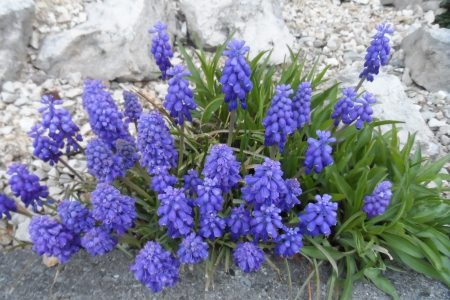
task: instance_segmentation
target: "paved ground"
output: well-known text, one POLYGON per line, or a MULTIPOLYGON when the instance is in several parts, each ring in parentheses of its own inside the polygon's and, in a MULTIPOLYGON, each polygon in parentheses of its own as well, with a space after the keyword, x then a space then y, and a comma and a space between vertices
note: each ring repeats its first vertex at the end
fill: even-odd
MULTIPOLYGON (((40 257, 34 260, 37 256, 30 250, 16 250, 7 254, 0 253, 0 299, 15 299, 19 300, 36 299, 168 299, 188 300, 195 299, 231 299, 236 300, 243 299, 247 300, 262 299, 289 299, 288 288, 285 279, 282 283, 272 268, 265 264, 261 271, 252 273, 247 275, 234 266, 234 276, 228 275, 224 272, 223 267, 218 267, 215 277, 215 289, 205 292, 205 276, 196 268, 192 271, 186 268, 180 275, 180 282, 173 288, 166 289, 161 293, 153 294, 140 284, 128 270, 132 262, 117 250, 103 256, 94 258, 83 251, 79 253, 64 265, 50 295, 50 289, 56 273, 57 267, 47 268, 40 257), (10 290, 21 273, 28 264, 31 264, 19 280, 10 295, 10 290)), ((398 292, 401 299, 409 300, 436 299, 443 300, 450 299, 450 290, 442 283, 406 269, 404 273, 387 271, 385 275, 392 281, 398 292)), ((372 284, 361 282, 356 283, 352 299, 391 299, 391 297, 381 291, 372 284)), ((306 261, 301 264, 295 260, 290 263, 292 277, 294 282, 293 291, 295 296, 306 277, 309 266, 306 261)), ((330 266, 323 266, 321 270, 321 292, 320 299, 326 299, 327 290, 326 279, 330 272, 330 266)), ((277 261, 276 264, 280 269, 284 278, 286 278, 283 261, 277 261)), ((313 300, 315 298, 316 285, 312 284, 313 300)), ((305 290, 300 299, 308 299, 308 294, 305 290)))

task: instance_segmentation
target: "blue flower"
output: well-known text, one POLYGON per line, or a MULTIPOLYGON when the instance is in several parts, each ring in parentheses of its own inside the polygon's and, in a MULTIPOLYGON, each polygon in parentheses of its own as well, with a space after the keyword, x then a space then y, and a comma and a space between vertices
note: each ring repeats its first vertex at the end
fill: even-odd
POLYGON ((87 231, 81 239, 81 245, 93 256, 102 255, 111 251, 118 243, 117 238, 111 236, 110 231, 102 227, 94 227, 87 231))
POLYGON ((301 229, 297 227, 295 228, 291 228, 283 227, 284 233, 279 236, 276 241, 278 244, 274 250, 276 256, 283 258, 288 258, 286 257, 293 258, 294 254, 298 252, 303 245, 302 240, 302 235, 299 231, 301 229))
POLYGON ((15 212, 17 211, 17 205, 16 205, 14 200, 9 198, 4 194, 0 194, 0 218, 2 218, 4 214, 8 219, 11 219, 10 211, 15 212))
POLYGON ((310 82, 302 82, 299 86, 296 95, 292 99, 292 109, 294 124, 294 128, 301 129, 304 123, 308 122, 310 119, 310 110, 312 90, 310 82))
POLYGON ((45 136, 42 136, 42 133, 45 131, 39 123, 38 125, 34 125, 28 133, 29 136, 34 139, 33 144, 34 149, 32 154, 45 162, 49 162, 52 166, 58 162, 59 158, 63 152, 59 151, 57 142, 45 136))
POLYGON ((219 144, 212 147, 210 151, 210 154, 206 157, 206 161, 202 173, 206 178, 215 179, 217 180, 217 185, 224 193, 228 193, 231 188, 237 187, 237 182, 242 178, 239 174, 240 162, 236 161, 236 157, 233 155, 233 151, 230 147, 225 144, 219 144))
POLYGON ((121 157, 113 153, 109 146, 103 140, 98 138, 94 138, 88 143, 85 151, 87 164, 88 169, 90 174, 96 177, 99 182, 105 182, 109 183, 114 181, 118 177, 122 177, 126 175, 122 168, 122 161, 121 157))
POLYGON ((250 211, 244 208, 243 203, 239 206, 232 209, 230 213, 230 217, 226 219, 228 230, 231 234, 231 239, 234 240, 238 239, 240 236, 247 235, 250 231, 250 223, 252 219, 250 215, 250 211))
POLYGON ((180 263, 169 251, 163 249, 159 243, 150 241, 140 251, 136 257, 135 264, 130 267, 130 271, 135 273, 135 278, 145 285, 150 290, 155 293, 161 291, 165 287, 172 287, 179 280, 178 275, 180 263))
POLYGON ((57 214, 61 219, 64 226, 75 234, 85 233, 95 226, 95 221, 92 217, 92 213, 81 203, 77 201, 64 200, 58 204, 57 210, 57 214))
POLYGON ((171 176, 167 170, 163 168, 159 167, 158 167, 156 171, 157 176, 156 174, 152 179, 152 181, 150 187, 152 189, 156 192, 159 193, 163 193, 165 189, 169 186, 173 187, 176 183, 177 182, 177 178, 175 176, 171 176))
POLYGON ((185 182, 184 185, 184 189, 188 191, 190 196, 191 196, 195 193, 197 193, 198 186, 202 184, 203 184, 203 180, 201 179, 196 171, 192 169, 191 169, 186 172, 189 173, 183 176, 185 182))
POLYGON ((70 148, 72 147, 74 151, 80 150, 76 141, 82 141, 78 126, 72 121, 72 117, 66 109, 62 108, 55 108, 55 105, 60 105, 64 102, 61 100, 55 100, 53 94, 42 96, 41 103, 47 105, 37 110, 41 113, 48 111, 43 114, 42 122, 41 123, 42 127, 49 130, 48 136, 55 142, 58 148, 62 148, 66 145, 66 153, 70 152, 70 148), (63 140, 67 140, 66 144, 63 140))
POLYGON ((294 179, 289 179, 285 180, 286 191, 282 194, 281 200, 278 205, 283 211, 289 212, 291 208, 293 208, 296 204, 300 204, 300 202, 297 197, 301 195, 302 191, 300 187, 300 184, 296 178, 292 178, 294 179))
POLYGON ((330 226, 335 226, 337 222, 336 218, 337 214, 336 211, 339 205, 335 202, 330 202, 332 196, 325 194, 321 197, 320 195, 316 195, 315 198, 318 202, 316 204, 310 203, 306 206, 304 215, 303 213, 298 215, 300 219, 300 223, 306 225, 307 233, 311 236, 317 236, 319 233, 327 236, 331 234, 330 226))
POLYGON ((132 92, 123 90, 124 108, 125 108, 124 115, 128 118, 124 121, 128 122, 133 122, 137 121, 142 113, 143 110, 139 102, 138 97, 132 92))
POLYGON ((170 116, 174 118, 174 121, 178 124, 183 124, 184 118, 185 116, 188 121, 192 121, 192 117, 189 110, 195 110, 197 106, 193 99, 193 93, 189 86, 189 82, 185 79, 182 78, 185 76, 190 76, 190 71, 185 71, 185 67, 181 65, 177 65, 167 71, 168 76, 169 75, 173 77, 168 81, 169 86, 168 89, 168 93, 165 98, 164 107, 170 112, 170 116))
POLYGON ((116 153, 121 159, 121 163, 120 165, 122 170, 125 171, 129 169, 134 166, 134 165, 140 158, 141 157, 139 153, 137 153, 136 149, 135 144, 123 139, 118 139, 116 142, 116 153))
POLYGON ((245 176, 245 181, 247 186, 242 188, 242 198, 249 204, 254 204, 257 209, 262 205, 278 204, 283 193, 287 191, 284 179, 282 177, 283 173, 281 169, 281 164, 268 158, 265 158, 265 162, 260 166, 254 168, 255 172, 254 175, 249 175, 245 176))
POLYGON ((121 195, 117 189, 105 183, 99 183, 94 191, 91 193, 92 197, 91 201, 93 208, 93 216, 96 220, 101 221, 105 228, 111 230, 117 230, 117 235, 122 235, 130 228, 134 225, 133 221, 137 218, 137 214, 135 210, 135 200, 127 196, 121 195))
POLYGON ((148 172, 151 174, 155 174, 156 168, 159 167, 167 168, 176 167, 178 158, 178 153, 174 147, 174 141, 161 115, 157 111, 153 111, 148 114, 142 114, 138 122, 138 129, 137 148, 141 153, 141 162, 142 166, 147 167, 148 172))
POLYGON ((254 240, 257 241, 261 238, 264 242, 268 242, 268 237, 277 238, 278 234, 277 229, 283 227, 280 214, 282 210, 278 208, 273 204, 269 206, 262 205, 260 210, 254 210, 253 215, 254 219, 249 223, 252 227, 250 234, 254 234, 254 240))
POLYGON ((364 122, 368 123, 372 123, 372 119, 371 115, 373 114, 373 110, 371 109, 370 104, 376 103, 378 99, 374 98, 373 99, 373 94, 369 93, 365 93, 361 98, 356 99, 356 102, 362 104, 360 105, 356 104, 351 110, 350 112, 350 116, 352 120, 356 120, 356 124, 355 125, 358 130, 360 130, 361 129, 364 122))
POLYGON ((199 232, 198 230, 199 235, 200 235, 213 241, 217 238, 221 237, 223 235, 224 231, 226 225, 225 220, 217 216, 217 213, 213 211, 208 212, 208 213, 201 215, 199 224, 200 228, 199 232))
POLYGON ((282 154, 284 151, 284 145, 287 139, 287 135, 293 133, 297 126, 297 123, 293 120, 292 102, 289 96, 293 91, 290 85, 278 85, 276 88, 276 94, 271 101, 271 105, 267 112, 267 116, 261 121, 265 129, 265 137, 264 146, 271 146, 277 143, 280 151, 282 154))
POLYGON ((165 189, 165 193, 158 194, 158 198, 161 202, 160 206, 157 211, 158 216, 162 216, 157 223, 161 226, 167 226, 168 230, 167 234, 175 239, 181 235, 185 236, 191 232, 190 229, 194 227, 195 223, 194 222, 192 209, 189 205, 189 200, 184 193, 184 189, 178 189, 170 186, 165 189))
POLYGON ((68 261, 72 255, 78 252, 80 248, 80 240, 79 236, 73 233, 55 220, 46 215, 42 216, 34 216, 30 222, 29 229, 30 238, 34 245, 32 248, 38 255, 54 256, 58 259, 60 263, 64 263, 68 261))
MULTIPOLYGON (((39 185, 39 180, 38 176, 29 173, 24 164, 18 164, 14 163, 8 168, 7 174, 12 175, 8 182, 10 183, 11 190, 16 197, 20 197, 26 208, 30 205, 32 206, 34 211, 37 212, 37 205, 43 206, 42 200, 43 200, 49 196, 48 187, 39 185)), ((47 199, 48 204, 53 202, 47 199)))
POLYGON ((229 103, 229 111, 232 111, 236 109, 238 105, 237 99, 239 98, 242 108, 246 110, 246 95, 253 89, 253 84, 250 79, 251 73, 250 67, 248 65, 244 56, 246 52, 251 48, 247 46, 244 47, 245 41, 239 41, 235 39, 226 43, 229 49, 223 51, 222 55, 229 56, 222 71, 222 76, 219 81, 222 85, 222 91, 225 95, 224 100, 225 103, 229 103))
POLYGON ((362 210, 367 213, 367 217, 374 217, 382 214, 385 212, 386 208, 389 204, 392 196, 392 191, 389 189, 392 187, 392 183, 388 181, 384 181, 377 185, 377 186, 373 192, 370 196, 365 196, 364 199, 365 204, 362 210))
POLYGON ((199 236, 195 236, 197 235, 193 232, 188 235, 181 241, 179 251, 178 249, 177 254, 180 258, 180 262, 183 264, 196 264, 208 258, 208 244, 199 236))
POLYGON ((221 189, 216 187, 217 185, 217 180, 208 178, 205 178, 203 184, 198 186, 197 192, 198 196, 194 201, 194 205, 198 206, 200 207, 199 211, 201 214, 205 214, 211 211, 218 211, 222 210, 222 205, 224 200, 221 189))
POLYGON ((344 97, 340 99, 334 107, 334 111, 330 117, 335 120, 333 125, 338 126, 341 119, 344 124, 351 124, 354 120, 351 118, 350 113, 354 105, 355 98, 357 97, 357 93, 355 92, 353 87, 342 90, 344 97))
POLYGON ((376 27, 377 31, 371 43, 371 46, 367 48, 367 53, 365 57, 364 71, 360 75, 359 77, 367 76, 367 80, 371 82, 375 79, 372 74, 378 74, 379 72, 380 65, 386 65, 390 51, 389 41, 391 40, 384 34, 393 34, 394 30, 390 28, 391 24, 387 24, 384 22, 376 27))
POLYGON ((320 139, 317 140, 312 138, 308 138, 309 147, 308 148, 305 155, 306 156, 303 166, 306 166, 305 174, 309 174, 314 167, 315 172, 319 173, 327 166, 333 164, 333 160, 331 156, 332 150, 331 146, 327 145, 326 143, 334 142, 337 140, 334 138, 330 138, 331 133, 328 131, 323 131, 317 130, 316 133, 320 139))
POLYGON ((157 64, 162 73, 162 80, 166 80, 166 72, 171 66, 169 58, 173 58, 173 53, 170 46, 169 42, 169 37, 165 31, 164 31, 168 26, 159 21, 154 26, 155 29, 150 29, 148 33, 157 33, 152 39, 152 44, 151 53, 153 54, 157 64))
POLYGON ((253 271, 259 270, 262 264, 265 260, 265 255, 263 251, 255 244, 250 242, 238 242, 237 247, 234 251, 233 254, 236 265, 237 266, 246 273, 253 271))

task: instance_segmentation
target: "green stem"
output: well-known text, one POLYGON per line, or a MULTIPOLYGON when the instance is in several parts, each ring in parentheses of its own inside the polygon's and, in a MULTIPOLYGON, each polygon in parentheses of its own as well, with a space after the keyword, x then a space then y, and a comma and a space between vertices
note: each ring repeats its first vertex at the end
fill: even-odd
POLYGON ((145 171, 138 160, 135 164, 136 167, 144 178, 146 179, 149 185, 151 184, 152 180, 150 176, 146 170, 145 171))
MULTIPOLYGON (((303 284, 300 289, 295 298, 295 300, 299 299, 303 291, 310 280, 311 280, 315 273, 315 269, 314 268, 309 276, 308 276, 303 284)), ((322 259, 317 265, 319 268, 324 261, 322 259)))
POLYGON ((84 181, 84 180, 80 174, 75 170, 66 162, 60 158, 58 156, 58 161, 60 162, 66 167, 76 176, 82 181, 84 181))
POLYGON ((134 256, 119 244, 117 244, 116 247, 125 254, 128 258, 133 259, 134 257, 134 256))
MULTIPOLYGON (((178 169, 178 177, 181 167, 183 163, 184 144, 184 123, 183 121, 183 123, 180 126, 180 130, 182 134, 180 136, 179 154, 178 169)), ((182 116, 183 120, 184 121, 184 115, 183 117, 182 116)))
POLYGON ((349 224, 351 222, 357 218, 365 213, 366 212, 361 211, 355 214, 346 221, 345 222, 345 223, 341 225, 336 233, 333 238, 333 242, 334 241, 338 238, 340 234, 349 224))
POLYGON ((290 271, 288 262, 286 258, 284 260, 287 273, 288 278, 289 290, 289 299, 292 300, 292 295, 293 297, 292 290, 292 284, 290 271))
POLYGON ((313 260, 315 269, 316 271, 316 299, 319 300, 320 300, 320 281, 319 270, 318 268, 316 259, 314 258, 313 260))
POLYGON ((152 204, 155 204, 154 201, 151 196, 135 184, 125 177, 119 178, 121 181, 127 185, 132 189, 145 198, 152 202, 152 204))
POLYGON ((73 140, 73 141, 77 146, 82 153, 85 154, 85 152, 81 145, 74 139, 73 140))
POLYGON ((304 173, 306 168, 304 167, 302 167, 293 178, 297 178, 302 174, 304 173))
POLYGON ((227 144, 229 146, 231 146, 234 130, 234 124, 236 116, 236 109, 232 111, 231 110, 230 115, 229 128, 227 144))
POLYGON ((365 76, 363 76, 357 86, 356 86, 354 91, 357 92, 362 85, 365 80, 366 80, 367 76, 366 74, 365 76))
POLYGON ((272 145, 270 148, 270 159, 273 160, 274 160, 276 155, 277 145, 272 145))

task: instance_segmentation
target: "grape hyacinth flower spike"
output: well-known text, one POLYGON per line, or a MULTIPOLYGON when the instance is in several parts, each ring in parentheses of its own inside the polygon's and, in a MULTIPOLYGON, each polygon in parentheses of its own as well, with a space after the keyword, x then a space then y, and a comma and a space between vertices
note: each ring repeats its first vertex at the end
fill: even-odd
POLYGON ((335 202, 330 202, 332 196, 325 194, 322 197, 319 195, 314 196, 318 203, 310 203, 306 206, 304 215, 303 213, 299 213, 300 224, 306 225, 307 233, 311 236, 317 236, 319 233, 327 236, 331 234, 330 226, 335 226, 337 222, 336 218, 337 214, 336 211, 339 205, 335 202))
POLYGON ((291 228, 283 227, 284 234, 282 234, 274 241, 279 244, 275 247, 274 251, 277 256, 281 258, 293 258, 294 254, 298 252, 303 245, 302 240, 302 235, 299 227, 291 228))
POLYGON ((95 224, 95 220, 92 216, 92 212, 86 208, 83 204, 77 201, 71 201, 66 199, 58 204, 57 211, 58 218, 59 216, 62 221, 62 224, 73 233, 78 234, 84 233, 88 231, 93 228, 95 224))
POLYGON ((231 239, 234 240, 238 239, 240 236, 247 235, 250 230, 250 223, 252 219, 250 215, 250 211, 244 208, 242 203, 239 207, 236 207, 231 210, 230 217, 226 219, 228 230, 231 234, 231 239))
POLYGON ((100 182, 104 182, 108 183, 113 182, 116 178, 125 176, 122 164, 122 158, 118 155, 113 153, 108 144, 104 142, 104 140, 98 138, 94 138, 88 142, 85 152, 86 154, 87 167, 90 174, 94 176, 100 182))
POLYGON ((171 186, 172 188, 177 182, 177 178, 174 176, 170 175, 166 168, 157 167, 156 174, 153 178, 152 176, 152 181, 150 187, 152 189, 156 192, 159 193, 164 193, 164 191, 167 187, 171 186))
POLYGON ((244 48, 245 41, 239 41, 233 38, 231 41, 227 42, 228 49, 224 50, 222 54, 229 57, 228 58, 222 71, 222 76, 219 81, 222 85, 222 91, 225 95, 224 102, 229 104, 228 108, 230 112, 235 110, 238 106, 238 98, 240 101, 242 109, 247 109, 246 96, 253 88, 253 84, 249 78, 251 75, 251 70, 245 59, 244 55, 249 51, 250 47, 246 46, 244 48))
POLYGON ((284 153, 284 145, 287 139, 287 135, 293 133, 297 125, 293 118, 292 105, 292 101, 288 96, 294 92, 289 85, 280 85, 276 87, 276 94, 272 100, 271 105, 267 112, 267 116, 262 121, 265 131, 264 138, 265 136, 264 146, 271 146, 277 144, 281 153, 284 153))
POLYGON ((278 235, 277 229, 284 227, 283 226, 282 221, 280 214, 282 210, 278 208, 273 204, 269 206, 264 205, 258 210, 254 210, 253 213, 254 219, 249 223, 252 227, 250 233, 254 235, 254 240, 258 241, 260 237, 264 242, 268 241, 269 236, 275 239, 278 235))
POLYGON ((46 131, 41 124, 36 124, 38 125, 34 125, 28 133, 29 137, 33 138, 33 145, 34 149, 32 154, 45 162, 48 162, 52 166, 58 162, 59 158, 63 152, 59 151, 57 142, 51 139, 46 136, 41 135, 46 131))
POLYGON ((118 239, 110 235, 110 230, 108 230, 103 227, 94 227, 84 234, 84 235, 81 239, 81 245, 93 256, 102 255, 109 252, 118 244, 118 239))
MULTIPOLYGON (((39 177, 36 175, 28 173, 30 172, 26 169, 26 165, 22 164, 13 163, 8 169, 7 174, 12 175, 8 182, 10 184, 11 190, 16 197, 20 197, 26 208, 30 205, 33 207, 33 211, 37 212, 37 205, 43 206, 43 200, 49 196, 48 187, 39 185, 39 177)), ((45 199, 47 203, 53 203, 53 201, 49 199, 45 199)))
POLYGON ((265 255, 263 251, 254 243, 248 242, 238 242, 236 246, 237 246, 233 253, 234 259, 237 266, 246 273, 250 273, 251 271, 255 271, 260 269, 261 265, 265 260, 265 255))
POLYGON ((387 64, 388 58, 390 52, 389 39, 385 34, 393 34, 394 30, 390 28, 392 24, 387 24, 384 22, 376 27, 377 33, 375 34, 370 46, 367 49, 367 53, 365 57, 365 62, 364 66, 365 68, 359 77, 363 78, 365 75, 368 81, 373 82, 374 78, 372 74, 376 75, 379 73, 379 69, 381 65, 383 66, 387 64))
POLYGON ((334 111, 330 117, 335 120, 334 122, 334 126, 338 126, 341 119, 344 124, 350 125, 354 121, 351 117, 350 114, 354 106, 355 98, 358 96, 353 87, 342 90, 344 97, 340 99, 334 107, 334 111))
POLYGON ((365 196, 364 199, 365 204, 362 210, 367 213, 367 217, 374 217, 382 214, 385 212, 386 208, 389 204, 392 196, 392 191, 389 189, 392 187, 392 183, 388 181, 384 181, 378 184, 373 193, 369 196, 365 196))
POLYGON ((177 254, 180 258, 180 262, 183 264, 196 264, 204 260, 208 257, 208 244, 199 236, 195 236, 197 235, 193 232, 188 235, 181 241, 179 251, 178 249, 177 254))
POLYGON ((197 191, 198 197, 194 201, 194 205, 199 206, 199 210, 200 214, 205 214, 211 211, 221 211, 224 200, 221 189, 217 187, 217 180, 208 178, 205 178, 203 184, 198 186, 197 191))
POLYGON ((220 218, 214 210, 209 212, 201 215, 199 223, 200 229, 198 233, 205 238, 209 238, 212 242, 217 238, 221 237, 223 235, 226 224, 225 219, 220 218))
POLYGON ((189 169, 191 170, 188 170, 187 174, 183 176, 184 182, 184 189, 187 190, 190 196, 193 196, 194 193, 197 193, 198 187, 199 185, 203 184, 203 180, 199 177, 198 173, 193 169, 189 169))
POLYGON ((312 90, 310 82, 302 82, 299 86, 296 95, 292 99, 292 109, 294 124, 294 128, 300 130, 305 123, 309 122, 310 118, 310 112, 311 98, 312 90))
POLYGON ((177 65, 167 71, 168 76, 169 75, 173 77, 168 81, 169 86, 168 89, 168 93, 165 98, 163 105, 169 112, 171 117, 173 117, 176 124, 182 125, 184 121, 184 116, 188 121, 192 121, 192 117, 189 110, 195 110, 197 106, 193 99, 193 93, 189 86, 189 82, 185 79, 182 78, 185 76, 190 76, 190 71, 185 71, 185 67, 181 65, 177 65))
POLYGON ((173 58, 173 53, 169 41, 169 37, 165 30, 168 26, 159 21, 154 25, 154 29, 150 29, 149 32, 150 34, 157 33, 152 39, 152 43, 151 52, 153 54, 157 64, 162 73, 162 80, 166 80, 166 72, 171 66, 169 58, 173 58))
POLYGON ((142 113, 143 110, 139 102, 138 97, 132 92, 123 90, 124 108, 126 109, 124 110, 124 114, 127 118, 125 121, 128 123, 137 121, 142 113))
POLYGON ((302 165, 306 167, 305 174, 309 174, 314 167, 315 172, 319 173, 327 166, 333 164, 333 160, 331 156, 332 150, 331 146, 330 146, 325 143, 335 142, 337 138, 332 138, 330 131, 323 131, 317 130, 316 133, 320 139, 317 140, 312 138, 308 138, 309 147, 306 152, 306 156, 305 160, 302 165))
POLYGON ((14 200, 9 198, 4 194, 0 194, 0 218, 2 218, 4 214, 8 219, 11 219, 11 215, 10 212, 16 212, 17 210, 17 205, 16 205, 14 200))
POLYGON ((373 97, 373 94, 367 92, 367 93, 363 94, 361 98, 356 99, 357 104, 352 108, 350 112, 350 116, 352 120, 356 120, 356 124, 355 125, 357 130, 360 130, 365 122, 370 124, 372 121, 372 117, 373 111, 369 104, 377 103, 377 99, 373 97))
POLYGON ((137 153, 136 149, 135 144, 123 139, 118 139, 116 142, 116 154, 121 158, 121 162, 120 164, 122 171, 125 171, 129 169, 134 166, 134 165, 140 158, 141 157, 139 153, 137 153))

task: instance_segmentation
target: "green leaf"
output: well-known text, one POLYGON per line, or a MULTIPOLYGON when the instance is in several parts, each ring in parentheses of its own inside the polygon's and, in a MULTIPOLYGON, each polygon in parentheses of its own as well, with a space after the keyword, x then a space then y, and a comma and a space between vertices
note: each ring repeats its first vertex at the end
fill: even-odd
POLYGON ((223 95, 221 95, 210 102, 205 108, 201 117, 201 124, 208 123, 213 113, 220 108, 223 103, 223 95))
POLYGON ((380 275, 380 269, 372 268, 366 268, 364 271, 364 275, 368 277, 378 288, 392 296, 394 300, 398 300, 400 298, 399 297, 394 287, 390 281, 380 275))

